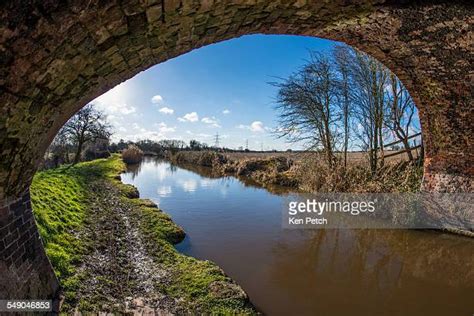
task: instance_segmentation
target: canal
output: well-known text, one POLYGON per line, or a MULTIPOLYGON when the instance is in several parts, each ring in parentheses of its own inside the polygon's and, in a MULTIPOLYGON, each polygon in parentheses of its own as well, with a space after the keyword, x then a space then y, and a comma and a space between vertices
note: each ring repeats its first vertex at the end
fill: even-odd
POLYGON ((146 157, 141 164, 130 167, 122 176, 123 182, 135 185, 139 189, 141 197, 153 200, 187 232, 186 239, 175 247, 180 251, 190 256, 215 262, 248 293, 253 304, 267 315, 472 315, 474 311, 474 239, 432 232, 405 230, 353 230, 349 229, 307 230, 286 230, 282 228, 281 213, 283 198, 292 193, 282 188, 264 189, 246 181, 230 177, 214 177, 209 169, 186 166, 178 167, 159 159, 146 157))

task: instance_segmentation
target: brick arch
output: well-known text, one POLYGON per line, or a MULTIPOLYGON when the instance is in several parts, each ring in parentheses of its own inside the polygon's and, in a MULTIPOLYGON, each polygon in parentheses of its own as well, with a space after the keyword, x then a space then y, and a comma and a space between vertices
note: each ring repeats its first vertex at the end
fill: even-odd
POLYGON ((429 191, 472 192, 472 177, 474 173, 472 79, 474 7, 466 1, 450 2, 439 1, 371 0, 310 1, 306 0, 283 1, 247 0, 223 1, 201 0, 166 0, 80 1, 38 0, 12 1, 8 0, 0 4, 0 72, 0 240, 0 296, 7 292, 18 297, 51 297, 57 293, 58 285, 42 248, 31 213, 28 188, 39 161, 57 131, 82 106, 121 82, 152 66, 201 46, 247 34, 289 34, 314 36, 342 41, 373 55, 396 73, 409 90, 419 109, 426 149, 424 189, 429 191))

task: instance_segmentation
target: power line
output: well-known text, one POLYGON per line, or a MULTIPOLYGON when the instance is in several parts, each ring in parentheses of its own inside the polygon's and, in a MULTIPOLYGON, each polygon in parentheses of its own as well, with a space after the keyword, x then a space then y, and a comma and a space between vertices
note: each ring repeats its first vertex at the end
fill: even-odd
POLYGON ((219 136, 218 131, 215 136, 215 142, 214 146, 215 148, 219 148, 220 141, 219 140, 219 136))

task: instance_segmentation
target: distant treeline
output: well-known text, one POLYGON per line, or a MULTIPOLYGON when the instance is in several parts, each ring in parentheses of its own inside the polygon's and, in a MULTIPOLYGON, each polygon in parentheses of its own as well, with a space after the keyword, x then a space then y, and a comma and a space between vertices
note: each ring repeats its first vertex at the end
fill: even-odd
MULTIPOLYGON (((165 156, 168 154, 173 154, 179 151, 205 151, 228 152, 250 152, 250 149, 235 149, 224 147, 216 147, 210 146, 205 143, 194 140, 190 140, 189 143, 181 140, 167 139, 156 141, 148 139, 136 141, 126 141, 122 139, 118 142, 109 144, 109 150, 112 152, 120 152, 132 145, 134 145, 141 149, 146 154, 151 154, 161 156, 165 156)), ((277 150, 273 150, 265 152, 277 152, 277 150)), ((255 153, 259 151, 251 151, 255 153)), ((287 150, 291 152, 293 150, 287 150)))

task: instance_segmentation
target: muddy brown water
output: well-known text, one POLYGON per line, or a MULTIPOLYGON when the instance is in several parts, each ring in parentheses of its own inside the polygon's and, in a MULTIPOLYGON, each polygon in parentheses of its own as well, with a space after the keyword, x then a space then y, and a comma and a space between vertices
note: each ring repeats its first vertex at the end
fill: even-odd
POLYGON ((273 315, 474 315, 474 239, 434 232, 403 230, 283 230, 281 224, 282 198, 289 193, 281 188, 273 188, 272 192, 233 177, 213 178, 208 169, 202 168, 191 170, 174 166, 165 161, 147 157, 140 165, 134 166, 122 175, 123 182, 135 185, 139 189, 141 197, 152 199, 188 233, 186 239, 175 247, 181 252, 200 259, 207 259, 216 263, 248 293, 253 304, 265 314, 273 315))

